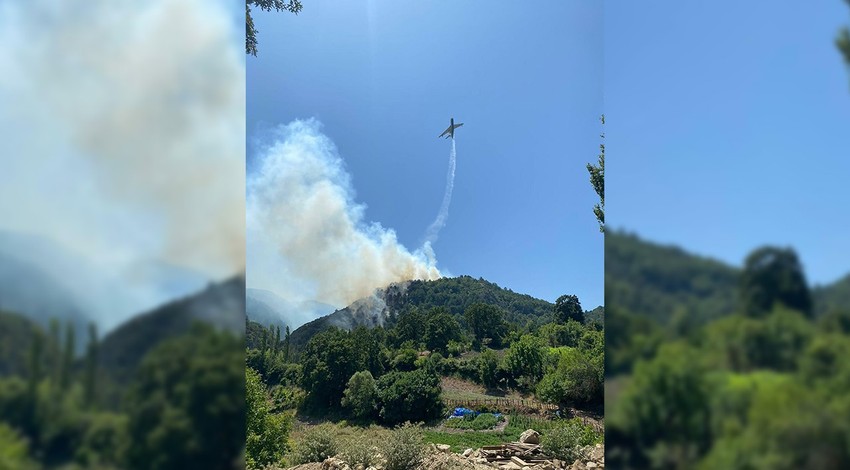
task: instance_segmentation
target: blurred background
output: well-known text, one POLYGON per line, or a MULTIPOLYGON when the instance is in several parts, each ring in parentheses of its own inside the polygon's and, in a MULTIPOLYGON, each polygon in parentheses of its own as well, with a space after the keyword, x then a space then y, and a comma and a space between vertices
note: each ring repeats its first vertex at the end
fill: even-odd
POLYGON ((850 197, 844 183, 850 169, 847 157, 850 115, 850 35, 850 7, 838 0, 801 4, 727 1, 704 4, 668 1, 649 4, 606 3, 605 82, 606 146, 610 154, 606 238, 606 468, 733 469, 850 468, 850 361, 850 252, 847 248, 846 213, 850 197))
POLYGON ((80 1, 0 1, 0 195, 0 468, 230 468, 241 465, 244 442, 244 180, 245 132, 244 11, 241 4, 222 0, 80 1))

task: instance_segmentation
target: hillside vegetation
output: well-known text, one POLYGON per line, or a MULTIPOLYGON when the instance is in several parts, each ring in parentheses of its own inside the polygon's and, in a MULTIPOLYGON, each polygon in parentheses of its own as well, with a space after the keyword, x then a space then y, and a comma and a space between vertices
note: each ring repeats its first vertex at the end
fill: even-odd
POLYGON ((480 303, 499 308, 508 323, 519 328, 532 328, 552 321, 553 304, 527 295, 517 293, 480 278, 476 279, 467 275, 430 281, 415 280, 378 289, 375 296, 376 301, 366 303, 362 300, 336 312, 303 325, 292 332, 292 347, 299 351, 313 335, 331 326, 341 327, 351 329, 357 326, 392 326, 404 313, 414 310, 426 311, 436 307, 442 308, 456 320, 461 321, 465 311, 474 304, 480 303))
POLYGON ((807 468, 830 469, 850 468, 850 428, 846 426, 850 403, 845 392, 850 382, 850 363, 842 359, 850 352, 850 305, 847 301, 848 279, 811 290, 794 250, 765 246, 752 251, 738 269, 675 248, 656 245, 622 233, 610 233, 606 242, 606 375, 608 416, 606 440, 606 464, 612 468, 687 469, 784 469, 807 468))
POLYGON ((244 344, 241 335, 227 330, 234 318, 239 325, 244 311, 244 291, 240 278, 211 286, 203 292, 139 316, 100 341, 95 326, 90 325, 80 346, 75 321, 50 320, 48 328, 15 313, 0 312, 0 468, 27 469, 74 469, 83 468, 144 470, 189 468, 234 469, 245 442, 244 428, 232 424, 245 421, 244 390, 244 344))
MULTIPOLYGON (((246 450, 251 469, 285 461, 291 464, 313 461, 303 455, 306 437, 295 443, 270 438, 282 424, 288 429, 294 419, 343 422, 391 427, 407 422, 421 422, 438 427, 448 411, 442 384, 467 382, 480 387, 487 397, 521 396, 529 406, 546 402, 564 410, 580 409, 601 413, 603 398, 603 365, 604 333, 601 321, 589 321, 576 296, 564 295, 554 304, 510 291, 483 280, 464 276, 427 282, 416 281, 380 290, 373 299, 366 299, 291 333, 278 327, 268 328, 254 322, 247 323, 249 382, 258 395, 255 409, 249 405, 249 442, 257 442, 259 447, 246 450), (341 322, 351 329, 332 326, 341 322)), ((433 429, 424 434, 431 439, 450 439, 453 446, 470 445, 506 436, 503 432, 485 439, 474 429, 457 428, 454 434, 433 429)), ((568 425, 565 420, 556 420, 540 426, 542 432, 568 425)), ((475 426, 495 426, 503 420, 482 418, 475 426)), ((497 400, 489 402, 487 411, 499 411, 497 400)), ((592 316, 599 319, 604 313, 597 309, 592 316)), ((518 417, 509 432, 516 432, 518 417)))

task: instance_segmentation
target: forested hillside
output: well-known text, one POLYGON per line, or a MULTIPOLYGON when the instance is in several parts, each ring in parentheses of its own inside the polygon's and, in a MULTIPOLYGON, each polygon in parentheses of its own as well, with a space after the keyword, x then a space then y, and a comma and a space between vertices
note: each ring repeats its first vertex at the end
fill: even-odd
POLYGON ((244 307, 244 282, 237 278, 221 284, 213 284, 203 292, 139 316, 100 341, 94 324, 79 332, 74 322, 49 321, 46 329, 28 318, 14 313, 0 312, 0 468, 29 469, 63 469, 86 468, 145 470, 168 468, 232 469, 245 443, 244 428, 232 424, 245 421, 244 390, 244 342, 241 331, 234 332, 233 323, 242 327, 244 307))
POLYGON ((810 289, 800 261, 793 249, 767 246, 753 250, 738 269, 673 248, 659 246, 622 233, 611 233, 606 241, 606 406, 609 415, 606 438, 606 463, 612 468, 682 468, 713 469, 802 468, 841 469, 850 466, 846 443, 850 437, 846 421, 850 408, 846 393, 850 369, 843 359, 850 350, 850 302, 848 277, 832 285, 810 289))
POLYGON ((607 299, 616 299, 618 310, 646 316, 659 323, 667 323, 677 311, 686 312, 700 323, 735 310, 737 300, 736 295, 739 270, 718 261, 694 255, 674 246, 664 246, 642 240, 635 235, 612 230, 606 233, 605 260, 605 282, 606 304, 611 304, 607 299))
MULTIPOLYGON (((378 289, 373 297, 362 299, 345 308, 301 326, 292 332, 291 340, 293 349, 299 350, 317 333, 331 326, 348 329, 358 326, 392 326, 403 313, 415 310, 423 312, 438 307, 442 308, 462 325, 464 312, 472 305, 478 303, 489 305, 501 309, 507 322, 521 329, 532 329, 553 320, 553 303, 518 293, 480 278, 476 279, 470 276, 459 276, 431 281, 413 281, 389 286, 383 289, 378 289)), ((593 316, 599 318, 599 310, 593 316)))

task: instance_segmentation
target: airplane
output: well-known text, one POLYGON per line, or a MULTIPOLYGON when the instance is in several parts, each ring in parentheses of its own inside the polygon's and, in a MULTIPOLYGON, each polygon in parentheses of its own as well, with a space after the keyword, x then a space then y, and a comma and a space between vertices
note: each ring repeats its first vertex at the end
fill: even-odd
POLYGON ((451 118, 451 123, 449 127, 441 134, 437 138, 445 136, 447 138, 451 137, 453 140, 454 136, 454 130, 458 127, 463 126, 463 123, 455 124, 453 118, 451 118))

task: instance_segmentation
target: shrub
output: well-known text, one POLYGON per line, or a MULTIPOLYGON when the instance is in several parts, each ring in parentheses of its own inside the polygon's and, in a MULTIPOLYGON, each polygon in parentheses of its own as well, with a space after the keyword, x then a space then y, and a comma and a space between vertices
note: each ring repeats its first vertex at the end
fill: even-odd
POLYGON ((334 456, 339 452, 339 441, 336 428, 332 425, 327 424, 323 424, 306 431, 295 447, 292 456, 292 463, 297 465, 307 463, 324 461, 326 458, 334 456))
POLYGON ((549 456, 570 462, 584 457, 581 453, 581 447, 590 445, 597 441, 597 436, 592 428, 581 423, 580 419, 573 419, 568 421, 563 425, 551 429, 541 436, 541 449, 549 456))
POLYGON ((28 453, 28 447, 26 439, 21 436, 12 428, 4 423, 0 422, 0 459, 0 468, 20 469, 20 470, 36 468, 35 464, 29 459, 28 453))
POLYGON ((386 461, 385 470, 408 470, 414 468, 423 460, 425 453, 424 435, 420 427, 407 422, 392 431, 388 437, 384 441, 381 449, 386 461))
POLYGON ((343 460, 353 468, 361 464, 363 469, 378 463, 377 455, 378 450, 373 439, 363 433, 360 435, 350 436, 341 443, 341 447, 340 454, 343 460))
POLYGON ((265 389, 259 374, 248 366, 246 370, 246 406, 247 410, 245 459, 247 468, 262 468, 270 464, 279 462, 287 449, 286 440, 290 428, 290 424, 286 416, 271 413, 265 389))
POLYGON ((349 380, 342 399, 341 403, 343 407, 349 408, 354 416, 360 418, 366 418, 372 415, 376 411, 377 391, 376 382, 369 371, 362 371, 354 374, 349 380))

